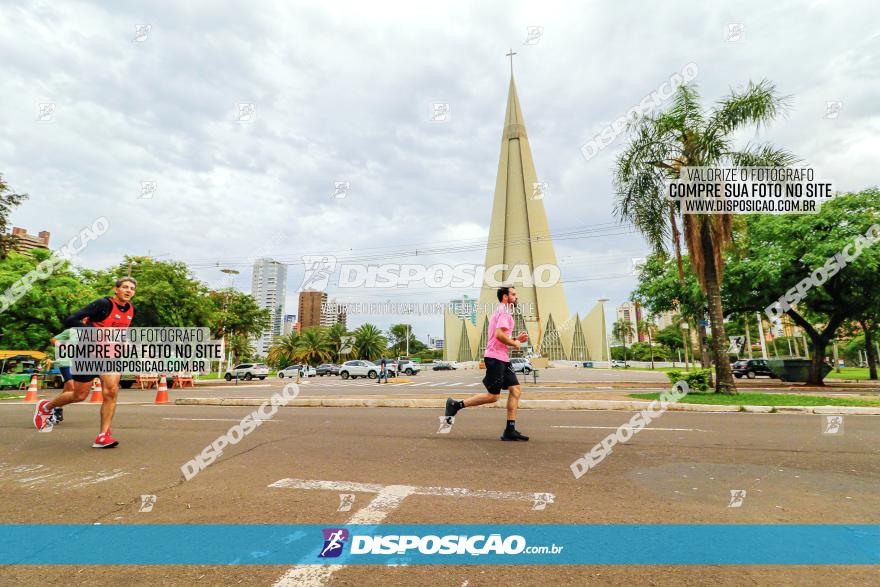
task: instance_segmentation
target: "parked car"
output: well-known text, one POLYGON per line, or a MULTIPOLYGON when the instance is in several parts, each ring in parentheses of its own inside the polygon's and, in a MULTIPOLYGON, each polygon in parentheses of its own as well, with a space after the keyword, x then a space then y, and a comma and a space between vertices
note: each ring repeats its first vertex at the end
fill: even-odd
POLYGON ((340 366, 335 364, 320 364, 316 369, 316 373, 318 376, 331 375, 339 375, 340 366))
POLYGON ((354 379, 358 377, 366 377, 372 379, 378 378, 380 367, 370 361, 362 360, 352 360, 344 362, 340 367, 339 375, 343 379, 354 379))
POLYGON ((451 362, 444 361, 440 361, 433 364, 432 370, 436 371, 443 370, 455 370, 456 366, 451 362))
POLYGON ((235 378, 243 379, 248 381, 254 378, 258 378, 263 381, 268 375, 269 369, 266 364, 258 363, 244 363, 227 370, 224 375, 225 381, 230 381, 235 378))
POLYGON ((531 373, 534 369, 529 360, 526 358, 518 357, 520 358, 511 358, 511 366, 514 372, 521 372, 527 375, 531 373))
POLYGON ((750 379, 754 379, 757 376, 765 376, 776 379, 776 375, 770 370, 766 361, 762 359, 749 359, 747 360, 738 360, 732 367, 733 375, 738 378, 745 376, 750 379))
POLYGON ((622 360, 616 359, 615 359, 611 361, 611 367, 614 368, 626 368, 627 366, 626 362, 622 360))
POLYGON ((400 360, 396 366, 399 367, 400 372, 410 376, 413 375, 418 374, 421 369, 421 365, 410 360, 400 360))
POLYGON ((278 374, 279 378, 289 377, 296 378, 298 372, 300 372, 302 377, 311 377, 316 375, 316 369, 308 365, 291 365, 279 371, 278 374))

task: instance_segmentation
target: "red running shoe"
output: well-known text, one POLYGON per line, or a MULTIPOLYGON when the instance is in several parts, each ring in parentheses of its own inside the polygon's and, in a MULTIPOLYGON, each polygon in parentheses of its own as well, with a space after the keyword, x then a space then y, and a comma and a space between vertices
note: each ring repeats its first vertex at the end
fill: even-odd
POLYGON ((49 400, 42 400, 37 403, 33 421, 37 430, 41 432, 51 432, 54 423, 51 419, 53 412, 50 410, 46 411, 45 407, 49 402, 49 400))
POLYGON ((111 448, 115 447, 119 444, 117 440, 113 439, 110 435, 109 429, 107 433, 99 433, 96 438, 92 446, 94 448, 111 448))

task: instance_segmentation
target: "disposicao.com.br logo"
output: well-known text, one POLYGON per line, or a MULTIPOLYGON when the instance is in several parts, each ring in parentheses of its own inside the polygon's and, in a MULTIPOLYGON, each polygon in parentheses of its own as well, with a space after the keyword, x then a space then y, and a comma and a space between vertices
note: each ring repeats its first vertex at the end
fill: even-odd
MULTIPOLYGON (((425 555, 470 555, 475 556, 488 555, 549 554, 560 554, 564 547, 553 544, 549 546, 528 546, 524 537, 520 535, 510 535, 503 538, 501 534, 479 535, 377 535, 350 535, 351 540, 350 555, 406 555, 409 551, 425 555)), ((342 553, 345 542, 349 539, 348 531, 340 528, 323 529, 324 545, 319 555, 320 558, 337 557, 342 553)))

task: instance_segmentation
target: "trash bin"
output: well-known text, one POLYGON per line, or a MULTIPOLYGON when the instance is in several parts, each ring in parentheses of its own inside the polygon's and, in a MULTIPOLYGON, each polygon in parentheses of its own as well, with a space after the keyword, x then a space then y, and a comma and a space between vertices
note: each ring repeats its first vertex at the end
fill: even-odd
POLYGON ((592 368, 593 366, 593 362, 589 361, 590 362, 583 362, 583 367, 586 368, 592 368))
MULTIPOLYGON (((781 381, 790 382, 806 382, 808 378, 811 362, 809 359, 775 359, 767 361, 768 367, 781 381)), ((832 369, 829 365, 823 364, 822 369, 824 378, 832 369)))

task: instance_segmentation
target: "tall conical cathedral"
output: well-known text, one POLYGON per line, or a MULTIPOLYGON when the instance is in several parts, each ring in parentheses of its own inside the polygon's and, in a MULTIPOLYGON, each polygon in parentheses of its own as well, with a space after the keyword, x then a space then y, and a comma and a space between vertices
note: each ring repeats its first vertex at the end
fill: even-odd
POLYGON ((488 319, 497 303, 495 280, 517 288, 519 309, 515 316, 515 332, 527 330, 534 354, 553 360, 608 361, 603 302, 598 302, 585 317, 570 313, 561 279, 552 285, 542 287, 540 276, 544 277, 544 283, 553 282, 546 270, 534 281, 535 269, 547 265, 555 272, 558 264, 543 202, 543 188, 537 177, 524 121, 513 77, 511 73, 485 262, 487 277, 480 292, 476 321, 448 311, 444 316, 444 356, 446 360, 459 361, 481 360, 486 347, 488 319), (490 267, 508 265, 489 276, 490 267), (527 271, 517 270, 516 266, 527 266, 527 271))

